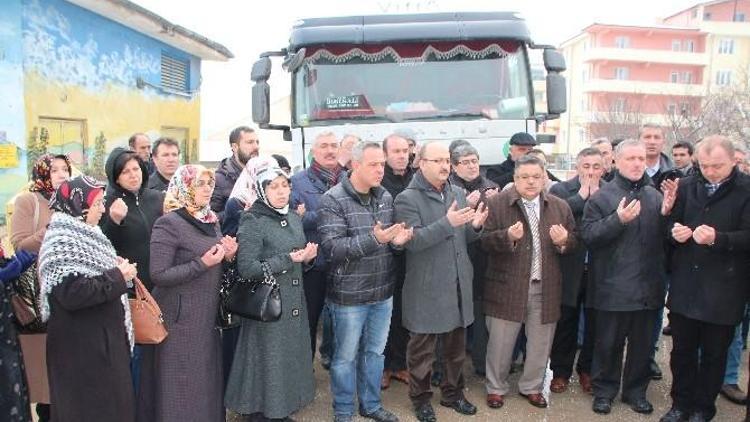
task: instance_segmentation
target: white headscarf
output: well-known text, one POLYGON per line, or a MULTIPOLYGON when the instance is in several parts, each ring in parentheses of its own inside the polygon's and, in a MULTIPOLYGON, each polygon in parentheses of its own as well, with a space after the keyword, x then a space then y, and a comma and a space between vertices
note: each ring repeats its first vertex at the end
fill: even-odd
POLYGON ((235 183, 231 192, 229 198, 236 198, 242 202, 246 207, 250 207, 258 197, 255 181, 256 182, 258 170, 270 167, 279 167, 278 163, 273 157, 265 155, 260 155, 249 160, 235 183))

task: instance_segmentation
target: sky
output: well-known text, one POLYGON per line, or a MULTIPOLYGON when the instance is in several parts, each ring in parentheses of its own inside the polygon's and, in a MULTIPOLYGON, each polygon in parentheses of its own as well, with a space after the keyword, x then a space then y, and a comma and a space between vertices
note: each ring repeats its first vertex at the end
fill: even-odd
MULTIPOLYGON (((224 129, 243 124, 251 124, 251 94, 250 68, 261 52, 286 47, 291 26, 299 19, 315 17, 381 14, 474 11, 515 11, 525 18, 535 43, 558 45, 594 22, 645 25, 658 23, 660 19, 697 4, 698 0, 593 0, 571 1, 549 0, 344 0, 279 0, 273 1, 225 0, 132 0, 138 4, 177 24, 194 31, 226 46, 236 57, 226 62, 202 62, 201 107, 201 140, 213 136, 224 129)), ((279 61, 275 61, 273 75, 270 81, 272 101, 289 94, 289 74, 282 70, 279 61)))

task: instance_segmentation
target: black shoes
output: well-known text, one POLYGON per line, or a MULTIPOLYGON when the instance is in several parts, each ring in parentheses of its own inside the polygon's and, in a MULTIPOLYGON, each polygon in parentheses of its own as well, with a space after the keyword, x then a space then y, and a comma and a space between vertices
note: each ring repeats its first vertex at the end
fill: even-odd
POLYGON ((747 395, 740 388, 737 384, 723 384, 720 390, 720 394, 725 398, 731 402, 740 405, 745 405, 747 402, 747 395))
POLYGON ((660 418, 659 422, 688 422, 688 413, 681 410, 673 406, 665 415, 660 418))
POLYGON ((592 408, 593 411, 598 414, 609 414, 611 411, 612 400, 607 398, 601 397, 595 397, 593 401, 592 408))
POLYGON ((652 359, 649 368, 652 381, 653 380, 660 380, 664 377, 663 376, 662 372, 659 366, 654 359, 652 359))
POLYGON ((440 401, 440 405, 446 407, 450 408, 459 413, 465 415, 475 415, 477 412, 477 408, 471 403, 464 398, 463 398, 453 402, 440 401))
POLYGON ((690 417, 687 422, 706 422, 710 420, 710 419, 705 416, 702 412, 694 412, 690 417))
POLYGON ((652 413, 654 409, 651 403, 645 398, 640 398, 633 400, 623 400, 624 403, 629 404, 631 408, 634 412, 647 415, 652 413))
POLYGON ((362 417, 374 420, 377 422, 399 422, 399 418, 389 411, 382 407, 379 408, 379 409, 371 413, 367 414, 360 412, 360 414, 362 417))
POLYGON ((434 410, 429 402, 415 407, 415 416, 419 422, 436 422, 437 420, 435 415, 434 410))

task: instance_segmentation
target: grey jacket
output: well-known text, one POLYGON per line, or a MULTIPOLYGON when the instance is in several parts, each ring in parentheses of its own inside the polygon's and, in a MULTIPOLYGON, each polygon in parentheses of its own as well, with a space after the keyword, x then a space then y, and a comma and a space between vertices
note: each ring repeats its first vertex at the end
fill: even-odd
POLYGON ((342 176, 341 181, 321 197, 318 210, 318 231, 320 235, 322 253, 330 266, 327 287, 327 298, 338 305, 358 305, 378 302, 390 298, 394 291, 395 276, 392 251, 390 245, 378 243, 373 233, 373 227, 380 221, 384 227, 391 226, 393 219, 392 196, 382 187, 372 188, 369 204, 363 203, 347 176, 342 176))
POLYGON ((427 182, 422 173, 418 172, 404 191, 396 197, 394 204, 395 220, 415 229, 413 238, 405 244, 406 254, 406 277, 403 290, 403 326, 411 332, 420 333, 445 333, 460 327, 468 327, 473 321, 473 299, 472 289, 473 269, 467 250, 467 243, 477 240, 482 231, 475 231, 470 224, 456 228, 451 226, 446 216, 447 211, 455 199, 459 209, 467 205, 462 189, 446 184, 442 193, 438 192, 427 182))
POLYGON ((590 267, 589 286, 594 288, 592 307, 597 310, 612 311, 630 311, 659 309, 664 306, 666 273, 665 262, 666 219, 661 216, 662 195, 652 184, 646 173, 639 182, 632 182, 618 173, 611 182, 607 183, 587 201, 584 210, 581 233, 590 253, 590 267), (627 224, 621 223, 616 212, 619 203, 624 196, 627 202, 633 199, 640 199, 641 209, 639 216, 627 224))

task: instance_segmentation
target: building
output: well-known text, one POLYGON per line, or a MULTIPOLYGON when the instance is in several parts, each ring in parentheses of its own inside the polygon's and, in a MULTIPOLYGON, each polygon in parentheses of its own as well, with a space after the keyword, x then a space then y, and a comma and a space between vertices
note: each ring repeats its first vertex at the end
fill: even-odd
POLYGON ((559 140, 556 153, 573 155, 593 139, 604 136, 610 138, 636 136, 638 127, 644 123, 653 123, 665 127, 670 138, 679 138, 681 134, 678 129, 681 119, 699 114, 707 97, 741 80, 747 81, 750 59, 750 24, 745 19, 750 17, 750 1, 727 0, 701 3, 664 19, 660 25, 645 26, 593 23, 560 46, 568 65, 567 78, 569 97, 568 111, 560 119, 559 140))
POLYGON ((145 132, 154 139, 159 136, 172 136, 181 142, 184 163, 197 159, 197 139, 199 135, 201 60, 226 61, 234 56, 223 46, 171 22, 127 0, 4 0, 0 5, 0 96, 0 201, 3 205, 27 182, 30 168, 35 158, 45 151, 69 154, 77 167, 101 178, 106 155, 114 146, 125 145, 132 132, 145 132))

